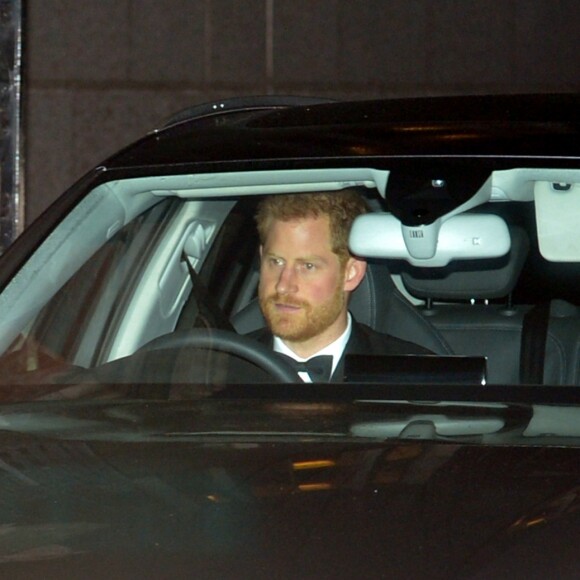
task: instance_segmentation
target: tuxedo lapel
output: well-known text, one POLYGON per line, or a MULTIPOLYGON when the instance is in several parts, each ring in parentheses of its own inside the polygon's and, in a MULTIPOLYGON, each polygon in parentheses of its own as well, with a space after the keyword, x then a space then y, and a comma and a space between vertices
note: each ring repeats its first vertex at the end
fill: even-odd
POLYGON ((370 343, 366 334, 361 330, 361 326, 352 318, 352 323, 351 334, 347 343, 343 355, 343 359, 345 354, 361 354, 367 352, 371 347, 370 343))
POLYGON ((329 382, 340 383, 344 382, 344 363, 345 355, 350 354, 361 354, 369 351, 370 345, 368 338, 361 330, 360 325, 352 318, 352 324, 351 333, 342 355, 329 382))

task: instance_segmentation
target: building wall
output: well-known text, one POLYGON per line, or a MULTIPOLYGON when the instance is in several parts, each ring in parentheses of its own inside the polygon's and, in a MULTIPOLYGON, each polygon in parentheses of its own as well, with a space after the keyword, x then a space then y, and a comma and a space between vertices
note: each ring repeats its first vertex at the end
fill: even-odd
POLYGON ((67 187, 110 154, 150 130, 175 111, 194 104, 238 95, 261 94, 295 94, 354 99, 401 96, 472 93, 580 91, 580 60, 576 55, 580 28, 580 2, 574 0, 26 0, 24 22, 25 215, 28 224, 67 187))

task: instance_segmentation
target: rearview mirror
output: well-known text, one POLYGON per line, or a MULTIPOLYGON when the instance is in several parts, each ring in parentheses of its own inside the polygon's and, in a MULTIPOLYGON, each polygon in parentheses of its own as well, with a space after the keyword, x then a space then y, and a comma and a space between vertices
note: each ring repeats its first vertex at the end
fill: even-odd
POLYGON ((354 255, 370 258, 385 258, 406 260, 414 266, 443 267, 453 260, 495 258, 505 255, 510 249, 511 241, 507 224, 499 216, 487 214, 461 214, 453 216, 444 221, 440 219, 428 225, 406 226, 390 213, 371 213, 357 217, 353 225, 349 240, 349 247, 354 255))

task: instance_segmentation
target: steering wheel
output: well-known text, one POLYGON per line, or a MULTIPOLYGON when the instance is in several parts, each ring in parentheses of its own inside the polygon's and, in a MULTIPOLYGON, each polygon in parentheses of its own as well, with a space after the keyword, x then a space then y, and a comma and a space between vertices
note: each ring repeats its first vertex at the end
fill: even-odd
POLYGON ((146 352, 162 350, 169 350, 186 348, 215 350, 237 356, 257 366, 279 382, 292 383, 299 381, 297 374, 282 358, 277 356, 273 351, 260 343, 248 337, 229 331, 214 329, 188 329, 174 332, 160 336, 140 348, 138 352, 146 352))

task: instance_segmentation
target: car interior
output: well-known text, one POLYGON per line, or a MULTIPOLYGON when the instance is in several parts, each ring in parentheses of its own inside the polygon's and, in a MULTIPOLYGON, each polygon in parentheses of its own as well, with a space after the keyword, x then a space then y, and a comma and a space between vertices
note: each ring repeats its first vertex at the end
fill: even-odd
MULTIPOLYGON (((11 380, 34 380, 40 373, 78 377, 72 370, 89 370, 121 365, 166 335, 186 335, 193 329, 216 329, 246 334, 264 325, 256 297, 259 273, 258 243, 253 218, 257 201, 265 195, 337 190, 355 186, 367 197, 372 212, 357 219, 350 236, 351 252, 368 259, 368 274, 351 298, 350 309, 357 320, 375 329, 424 346, 440 357, 485 359, 487 384, 531 384, 576 385, 580 382, 580 311, 576 289, 580 280, 580 249, 573 216, 579 208, 580 171, 549 168, 498 169, 472 180, 423 178, 381 169, 356 167, 150 176, 109 181, 91 190, 39 247, 0 295, 0 367, 11 380)), ((190 354, 178 363, 187 367, 179 380, 214 381, 193 372, 190 354)), ((164 378, 152 372, 151 381, 164 378)), ((144 372, 141 358, 135 366, 144 372)), ((228 364, 218 357, 214 365, 228 364)))

